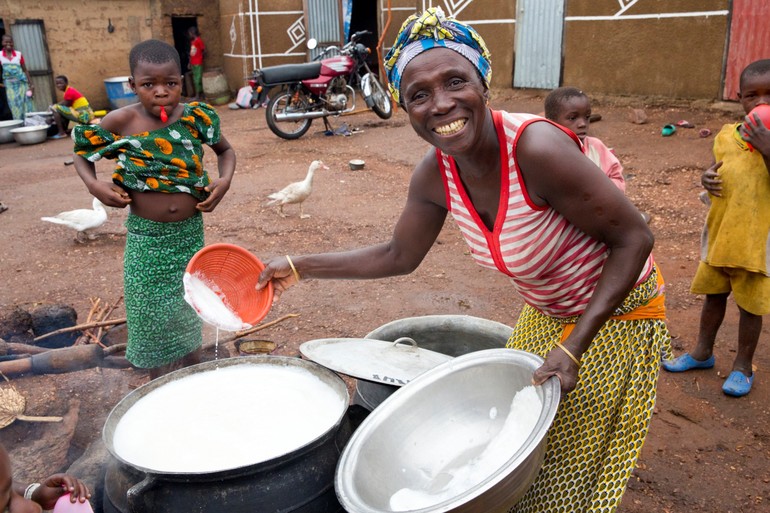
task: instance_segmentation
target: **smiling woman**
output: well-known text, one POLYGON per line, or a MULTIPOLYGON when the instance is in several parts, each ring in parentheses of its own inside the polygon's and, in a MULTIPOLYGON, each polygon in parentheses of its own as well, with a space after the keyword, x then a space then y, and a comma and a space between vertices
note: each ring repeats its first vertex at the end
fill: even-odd
MULTIPOLYGON (((437 239, 449 212, 455 220, 477 263, 507 276, 526 303, 507 346, 540 355, 546 362, 532 375, 535 386, 557 376, 565 394, 548 435, 548 447, 543 468, 527 494, 511 509, 516 512, 567 511, 615 511, 645 439, 652 414, 661 355, 670 355, 670 342, 665 323, 663 280, 651 256, 653 236, 636 209, 592 161, 583 155, 576 135, 541 117, 489 109, 490 56, 482 39, 472 27, 445 16, 438 7, 406 19, 385 62, 393 96, 402 103, 417 134, 433 146, 413 171, 407 199, 390 241, 352 251, 290 257, 301 278, 376 278, 408 273, 416 269, 437 239)), ((298 281, 283 256, 269 261, 257 286, 273 282, 276 297, 298 281)))

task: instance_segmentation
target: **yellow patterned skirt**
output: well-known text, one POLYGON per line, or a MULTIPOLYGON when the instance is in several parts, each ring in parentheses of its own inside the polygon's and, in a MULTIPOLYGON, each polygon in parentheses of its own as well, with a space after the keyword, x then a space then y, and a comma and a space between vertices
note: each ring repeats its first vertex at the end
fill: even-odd
MULTIPOLYGON (((663 319, 619 320, 609 319, 583 355, 576 388, 562 399, 556 416, 547 436, 547 449, 542 469, 526 495, 511 509, 510 513, 587 512, 612 512, 618 507, 648 431, 654 405, 661 358, 671 358, 670 337, 663 319)), ((549 317, 526 305, 522 312, 507 347, 523 350, 545 357, 561 339, 566 322, 575 322, 575 318, 566 320, 549 317)), ((616 313, 622 315, 649 301, 656 292, 657 270, 648 279, 633 290, 616 313)))

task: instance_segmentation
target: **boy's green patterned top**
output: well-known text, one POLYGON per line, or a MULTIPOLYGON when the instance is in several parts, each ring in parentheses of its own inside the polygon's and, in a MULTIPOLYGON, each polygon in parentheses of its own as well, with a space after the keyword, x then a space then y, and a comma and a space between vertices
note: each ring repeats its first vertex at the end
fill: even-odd
POLYGON ((207 104, 193 102, 184 105, 184 111, 180 119, 166 127, 157 130, 126 136, 114 134, 96 125, 81 125, 74 128, 75 153, 94 163, 102 158, 115 159, 117 164, 112 176, 113 182, 129 190, 174 193, 181 192, 188 193, 202 201, 209 195, 204 189, 211 181, 203 166, 203 143, 210 145, 218 143, 221 136, 219 117, 215 110, 207 104))

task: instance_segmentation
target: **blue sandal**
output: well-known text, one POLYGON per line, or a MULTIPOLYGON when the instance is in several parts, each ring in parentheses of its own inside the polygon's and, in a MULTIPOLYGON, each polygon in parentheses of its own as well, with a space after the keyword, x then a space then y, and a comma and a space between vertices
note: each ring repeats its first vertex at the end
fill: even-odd
POLYGON ((715 361, 714 355, 711 355, 708 359, 701 361, 695 359, 690 356, 689 353, 685 353, 672 360, 664 361, 662 365, 664 369, 670 372, 683 372, 695 369, 709 369, 714 367, 715 361))
POLYGON ((751 390, 754 378, 754 374, 748 377, 740 371, 732 371, 723 385, 722 389, 725 394, 735 397, 741 397, 747 395, 751 390))

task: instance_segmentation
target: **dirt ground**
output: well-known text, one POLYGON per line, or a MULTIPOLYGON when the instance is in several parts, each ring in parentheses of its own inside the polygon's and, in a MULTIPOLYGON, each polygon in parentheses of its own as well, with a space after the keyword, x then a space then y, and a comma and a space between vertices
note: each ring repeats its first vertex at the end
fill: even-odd
MULTIPOLYGON (((402 110, 385 122, 368 112, 332 121, 358 129, 350 137, 324 135, 322 122, 316 121, 307 135, 297 141, 282 141, 267 129, 263 111, 220 109, 223 130, 238 154, 238 167, 232 188, 217 210, 205 217, 207 243, 228 242, 245 247, 263 259, 277 255, 340 250, 386 240, 404 202, 410 171, 428 147, 415 136, 402 110), (317 172, 312 195, 304 207, 309 219, 299 219, 296 207, 288 207, 285 219, 265 203, 266 195, 304 176, 313 159, 322 159, 331 170, 317 172), (347 162, 355 157, 366 160, 365 170, 351 171, 347 162)), ((767 326, 763 330, 755 361, 757 377, 751 395, 741 399, 728 398, 720 391, 736 351, 737 309, 731 302, 716 344, 716 369, 680 375, 662 373, 656 410, 647 442, 619 510, 624 513, 661 512, 757 512, 770 510, 770 356, 767 326)), ((710 162, 713 137, 699 138, 698 129, 706 127, 715 132, 725 123, 737 120, 738 106, 644 98, 595 97, 593 111, 603 116, 590 131, 616 150, 625 168, 628 195, 641 211, 649 213, 656 242, 654 253, 667 281, 668 322, 676 351, 691 347, 698 328, 701 298, 689 294, 689 284, 698 263, 700 231, 707 209, 698 199, 700 173, 710 162), (661 126, 686 118, 696 129, 680 128, 672 137, 660 137, 661 126), (639 126, 628 121, 631 108, 644 108, 650 121, 639 126)), ((85 320, 94 297, 111 303, 122 295, 123 211, 110 210, 110 219, 92 242, 76 244, 73 231, 40 221, 40 217, 90 205, 91 198, 71 167, 63 164, 72 149, 68 139, 31 146, 0 145, 0 198, 10 209, 0 215, 0 305, 30 309, 39 304, 67 303, 85 320)), ((360 337, 387 322, 406 317, 436 314, 469 314, 513 325, 521 305, 508 282, 474 264, 452 220, 420 268, 410 276, 366 282, 308 280, 286 293, 264 321, 270 321, 290 313, 300 314, 258 334, 278 344, 274 354, 297 355, 299 344, 315 338, 360 337)), ((16 377, 11 382, 27 399, 27 415, 65 415, 64 424, 15 422, 0 432, 0 441, 12 452, 17 480, 26 482, 69 467, 98 436, 108 412, 125 394, 148 378, 136 370, 95 368, 66 374, 16 377), (44 450, 59 455, 40 458, 44 450)), ((492 107, 512 111, 541 112, 543 96, 539 91, 494 91, 492 107)), ((109 177, 109 163, 97 167, 101 178, 109 177)), ((206 160, 213 169, 213 153, 208 151, 206 160)))

